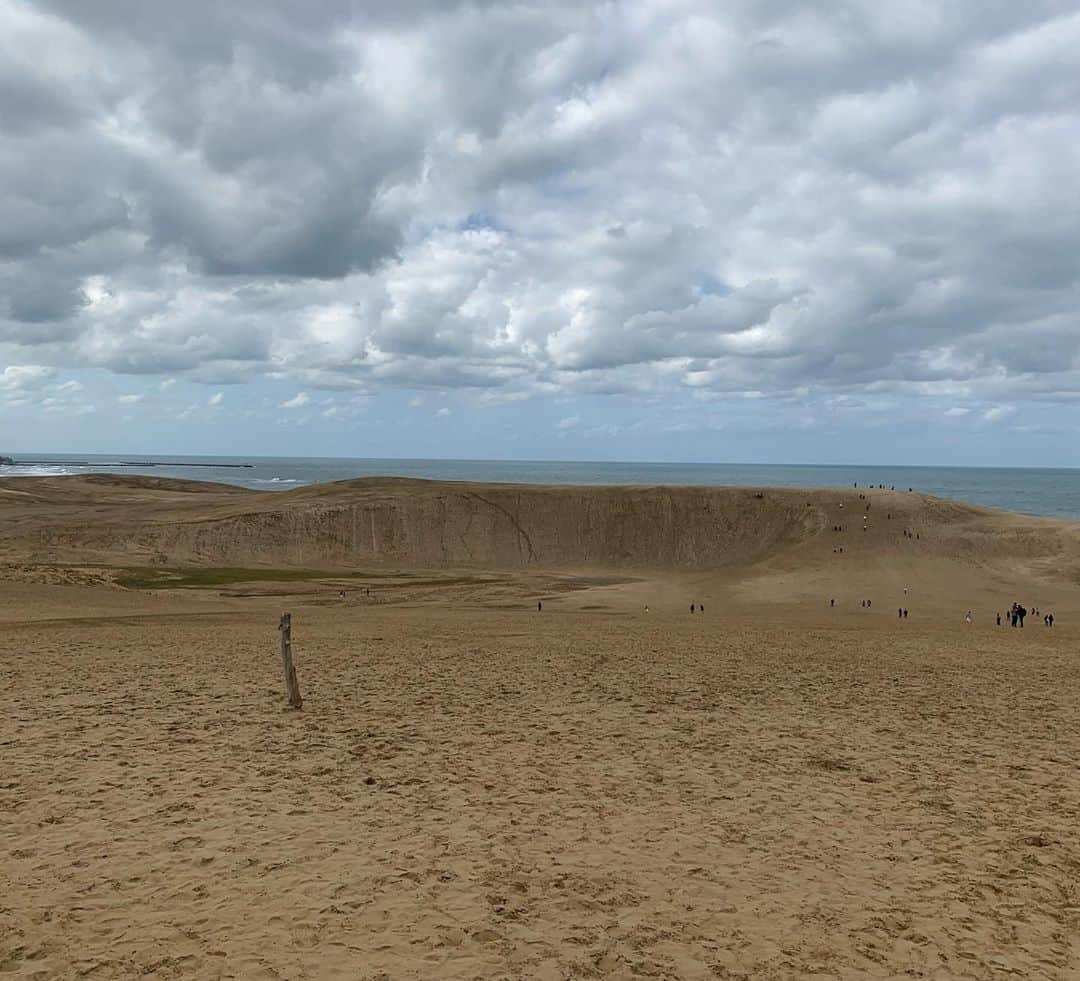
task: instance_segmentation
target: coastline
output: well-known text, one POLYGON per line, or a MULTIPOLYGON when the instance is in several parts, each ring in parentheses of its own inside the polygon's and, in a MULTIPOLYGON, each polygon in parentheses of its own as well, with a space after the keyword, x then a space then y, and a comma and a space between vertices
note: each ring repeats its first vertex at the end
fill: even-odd
POLYGON ((787 464, 747 464, 557 461, 505 461, 430 459, 218 457, 25 454, 22 466, 0 465, 0 477, 84 475, 95 471, 183 479, 199 473, 219 483, 255 489, 278 491, 366 477, 392 477, 541 486, 613 486, 847 488, 883 485, 1021 514, 1080 519, 1080 470, 1036 468, 900 467, 787 464))

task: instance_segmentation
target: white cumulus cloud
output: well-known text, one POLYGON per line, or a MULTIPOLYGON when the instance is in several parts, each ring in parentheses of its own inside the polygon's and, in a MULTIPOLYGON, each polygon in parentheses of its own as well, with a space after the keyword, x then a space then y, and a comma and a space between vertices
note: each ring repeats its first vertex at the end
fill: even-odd
MULTIPOLYGON (((5 130, 0 172, 0 362, 19 370, 71 368, 150 377, 165 392, 177 379, 216 386, 270 380, 314 390, 461 389, 495 401, 573 395, 773 397, 885 394, 997 401, 1069 401, 1080 388, 1080 212, 1074 199, 1080 160, 1080 10, 1055 0, 1019 4, 978 0, 850 0, 829 4, 641 0, 631 3, 486 4, 454 0, 393 4, 144 3, 133 17, 119 4, 41 0, 7 5, 0 16, 8 56, 0 98, 5 130)), ((32 388, 32 375, 2 374, 4 390, 32 388)), ((303 407, 304 392, 280 406, 303 407)))

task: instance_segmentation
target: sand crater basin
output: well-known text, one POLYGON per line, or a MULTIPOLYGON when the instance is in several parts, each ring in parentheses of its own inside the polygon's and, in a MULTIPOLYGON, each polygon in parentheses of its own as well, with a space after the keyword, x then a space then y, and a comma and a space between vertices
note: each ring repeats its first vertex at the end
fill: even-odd
POLYGON ((0 528, 7 705, 0 719, 0 974, 29 978, 655 978, 1076 977, 1080 969, 1080 678, 1077 526, 895 492, 693 488, 544 488, 372 480, 270 495, 200 483, 103 477, 0 480, 0 528), (304 709, 285 711, 276 622, 289 609, 304 709), (1053 629, 1031 615, 1022 631, 994 623, 1014 599, 1057 615, 1053 629))

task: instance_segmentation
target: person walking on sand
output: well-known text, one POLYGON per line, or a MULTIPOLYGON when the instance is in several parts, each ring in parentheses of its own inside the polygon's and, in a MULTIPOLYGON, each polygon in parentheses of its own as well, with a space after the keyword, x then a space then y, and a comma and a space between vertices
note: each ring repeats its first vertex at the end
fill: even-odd
POLYGON ((1020 606, 1017 611, 1017 615, 1019 620, 1019 625, 1022 629, 1024 625, 1024 619, 1028 612, 1026 608, 1020 606))
POLYGON ((996 615, 996 624, 999 628, 1001 625, 1001 615, 999 611, 996 615))
POLYGON ((542 601, 538 601, 537 606, 537 608, 538 612, 542 612, 542 601))
POLYGON ((1048 616, 1048 626, 1053 627, 1054 623, 1054 616, 1051 612, 1048 616))
POLYGON ((903 617, 904 619, 908 618, 908 609, 904 607, 903 612, 903 617))
POLYGON ((970 625, 973 621, 972 613, 969 609, 964 616, 964 621, 970 625))
POLYGON ((695 604, 691 603, 690 606, 690 612, 692 615, 695 611, 695 604))

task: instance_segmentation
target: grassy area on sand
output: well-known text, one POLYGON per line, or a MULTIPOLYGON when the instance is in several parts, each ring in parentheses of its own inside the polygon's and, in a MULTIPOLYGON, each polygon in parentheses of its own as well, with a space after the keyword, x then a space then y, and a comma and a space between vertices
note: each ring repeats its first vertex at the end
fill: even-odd
POLYGON ((210 588, 249 582, 282 582, 324 580, 349 580, 370 577, 370 573, 362 572, 261 568, 211 568, 163 569, 131 568, 115 578, 114 582, 121 587, 134 590, 192 588, 210 588))

